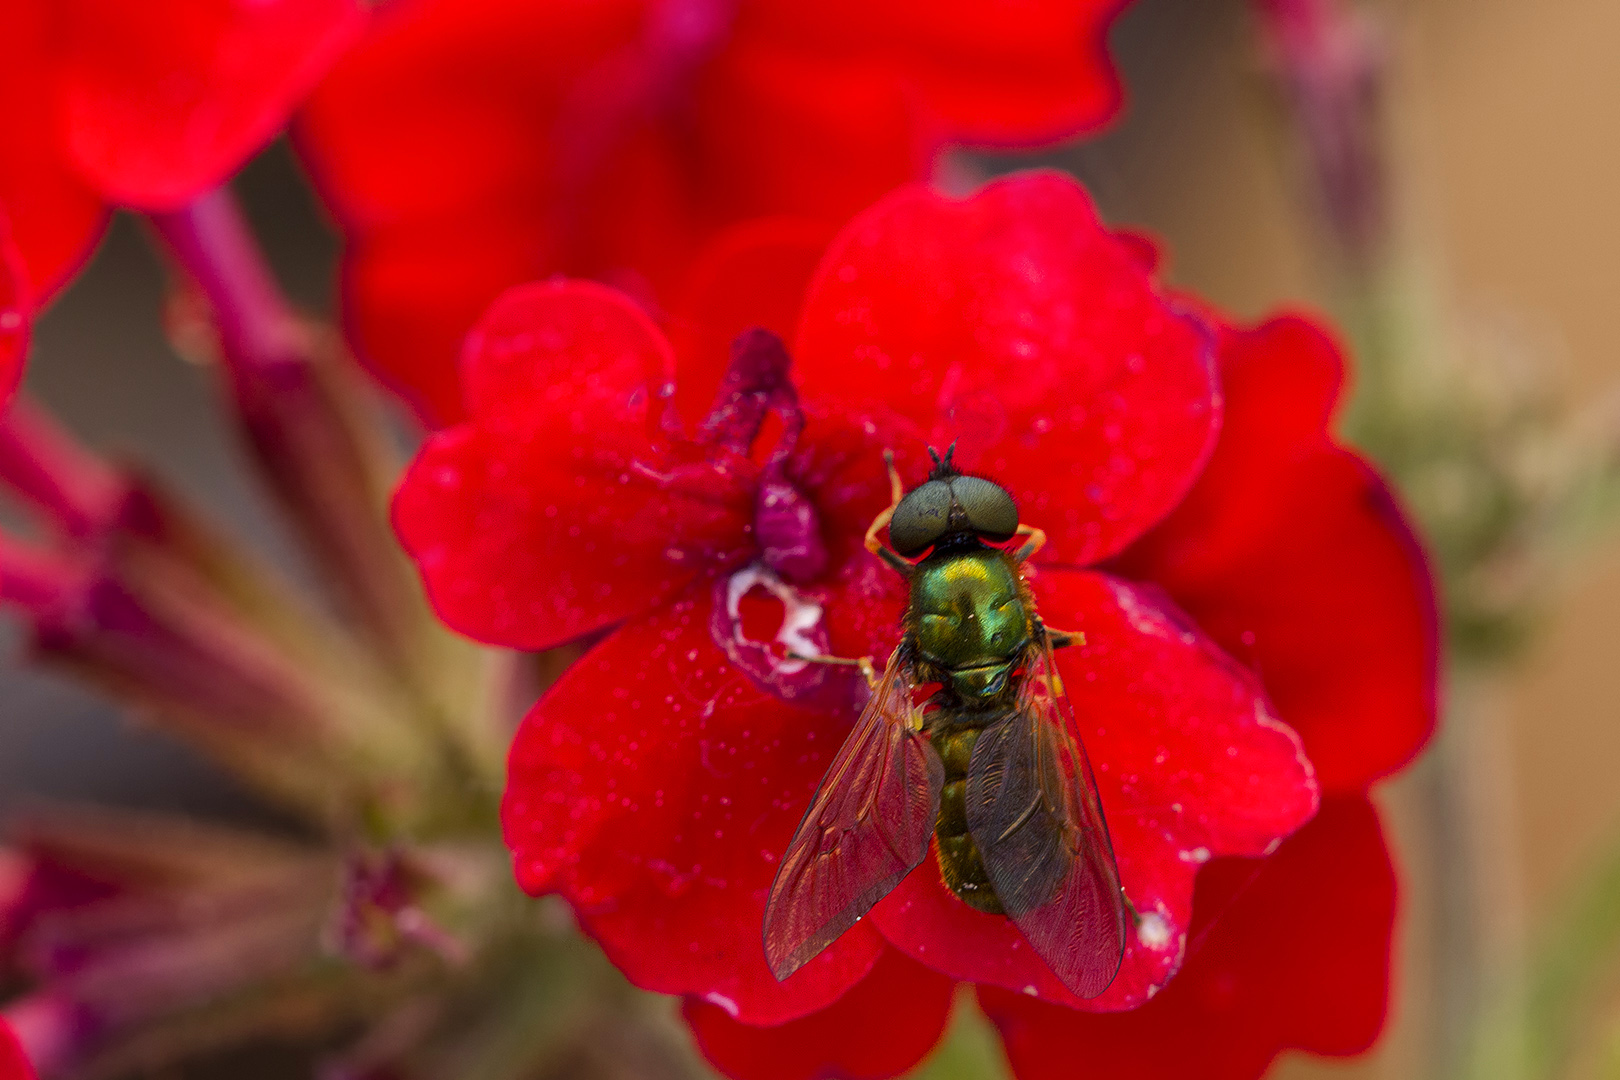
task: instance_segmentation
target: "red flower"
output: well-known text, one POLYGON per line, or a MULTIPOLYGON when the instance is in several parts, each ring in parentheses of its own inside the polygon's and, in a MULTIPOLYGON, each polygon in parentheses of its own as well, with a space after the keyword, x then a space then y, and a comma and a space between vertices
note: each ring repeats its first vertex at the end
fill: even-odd
POLYGON ((1093 129, 1116 112, 1121 94, 1105 50, 1105 30, 1127 0, 1014 0, 1010 3, 821 0, 635 0, 537 4, 521 0, 418 0, 379 21, 376 33, 334 71, 303 113, 300 144, 350 244, 344 274, 348 327, 358 352, 434 422, 463 417, 453 361, 465 331, 503 288, 560 271, 614 283, 642 300, 664 299, 702 243, 725 225, 760 214, 797 213, 837 224, 899 183, 928 177, 945 144, 1039 146, 1093 129))
POLYGON ((39 298, 51 294, 83 259, 102 228, 108 203, 171 210, 221 181, 283 126, 293 106, 366 24, 360 0, 152 0, 137 5, 111 0, 13 0, 0 13, 0 206, 7 208, 32 289, 39 298))
MULTIPOLYGON (((1234 1080, 1261 1075, 1279 1050, 1294 1047, 1337 1056, 1356 1053, 1373 1043, 1385 1018, 1395 883, 1374 810, 1361 793, 1370 782, 1402 766, 1429 737, 1435 716, 1434 600, 1417 547, 1376 475, 1325 433, 1343 376, 1338 351, 1322 333, 1300 318, 1284 316, 1250 331, 1224 330, 1220 363, 1225 402, 1222 437, 1197 486, 1168 518, 1111 564, 1114 569, 1160 584, 1229 651, 1259 672, 1281 715, 1299 730, 1328 797, 1319 816, 1264 862, 1216 859, 1199 875, 1187 963, 1163 992, 1137 1011, 1091 1016, 987 987, 979 992, 982 1005, 1001 1029, 1015 1073, 1023 1080, 1069 1075, 1077 1053, 1112 1077, 1147 1080, 1195 1075, 1234 1080)), ((918 1060, 931 1045, 901 1032, 894 1041, 829 1041, 822 1032, 839 1028, 862 1033, 856 992, 825 1011, 776 1029, 742 1026, 712 1006, 689 1002, 685 1013, 706 1053, 733 1077, 768 1076, 756 1066, 770 1060, 841 1067, 852 1076, 892 1075, 874 1046, 891 1055, 910 1046, 918 1060)), ((917 1023, 945 1017, 927 1004, 917 1023)))
POLYGON ((504 820, 520 881, 531 891, 562 891, 612 958, 641 986, 689 995, 688 1016, 710 1056, 739 1077, 815 1046, 848 1075, 891 1075, 924 1053, 943 1025, 952 982, 963 979, 1056 1003, 1052 1015, 1136 1008, 1172 979, 1194 920, 1193 879, 1220 881, 1226 856, 1261 857, 1314 812, 1316 780, 1242 659, 1278 686, 1323 777, 1349 797, 1415 753, 1432 724, 1434 626, 1423 562, 1377 479, 1324 433, 1339 374, 1332 347, 1296 320, 1216 336, 1153 285, 1136 245, 1109 236, 1072 180, 1041 173, 997 182, 963 203, 908 188, 857 219, 831 244, 798 306, 781 294, 810 259, 787 226, 759 226, 707 267, 673 320, 674 348, 630 302, 599 286, 561 282, 512 290, 470 336, 461 366, 470 421, 432 437, 399 490, 395 521, 444 619, 475 638, 535 649, 619 625, 534 708, 513 748, 504 820), (895 646, 902 587, 859 544, 865 526, 886 501, 880 449, 894 447, 908 481, 921 479, 920 445, 959 438, 958 460, 1010 487, 1026 520, 1052 535, 1031 576, 1043 617, 1088 639, 1058 656, 1098 777, 1127 893, 1142 915, 1120 976, 1102 998, 1082 1003, 1066 992, 1006 920, 970 910, 946 890, 931 859, 806 969, 779 984, 767 971, 758 933, 777 857, 853 717, 856 679, 790 661, 782 647, 884 657, 895 646), (676 430, 720 380, 717 344, 755 321, 782 331, 794 324, 793 389, 766 336, 743 336, 716 408, 691 436, 676 430), (914 1005, 901 1031, 875 1030, 862 1004, 897 996, 914 1005), (1323 704, 1348 687, 1374 715, 1323 704), (1229 413, 1220 443, 1221 394, 1213 361, 1217 342, 1229 413), (1299 362, 1313 377, 1271 379, 1299 362), (783 425, 755 438, 773 408, 783 425), (1275 459, 1250 470, 1258 445, 1275 459))
MULTIPOLYGON (((1106 1014, 1081 1012, 992 987, 979 988, 980 1005, 1001 1031, 1009 1061, 1018 1080, 1070 1078, 1079 1059, 1098 1075, 1130 1080, 1250 1080, 1263 1074, 1280 1048, 1294 1047, 1337 1056, 1366 1050, 1382 1027, 1388 993, 1390 941, 1396 885, 1375 813, 1364 797, 1328 797, 1317 817, 1264 860, 1219 859, 1200 873, 1186 962, 1166 989, 1135 1011, 1106 1014)), ((739 1078, 843 1076, 855 1080, 893 1076, 917 1064, 934 1046, 948 1014, 950 985, 910 962, 888 959, 830 1008, 775 1027, 740 1025, 714 1005, 688 1000, 684 1013, 703 1052, 726 1074, 739 1078)))

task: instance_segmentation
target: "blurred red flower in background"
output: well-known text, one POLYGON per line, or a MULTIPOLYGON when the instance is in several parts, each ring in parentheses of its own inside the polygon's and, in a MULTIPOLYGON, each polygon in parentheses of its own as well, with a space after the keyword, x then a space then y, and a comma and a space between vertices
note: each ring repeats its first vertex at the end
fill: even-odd
POLYGON ((1432 727, 1435 642, 1431 591, 1422 557, 1377 476, 1327 435, 1342 372, 1332 343, 1298 318, 1220 332, 1154 284, 1140 244, 1107 234, 1073 181, 1038 173, 998 182, 960 204, 914 188, 889 198, 838 234, 816 269, 814 231, 762 224, 722 243, 670 317, 673 347, 629 301, 599 286, 563 282, 514 290, 492 308, 469 339, 461 373, 470 420, 430 439, 395 499, 396 524, 446 622, 483 641, 538 649, 619 625, 530 712, 512 752, 504 822, 520 881, 531 891, 561 891, 613 960, 641 986, 688 995, 687 1017, 709 1057, 734 1076, 894 1075, 937 1041, 957 979, 978 982, 1021 1076, 1040 1076, 1057 1044, 1066 1063, 1092 1043, 1131 1042, 1161 1023, 1203 1023, 1209 1042, 1166 1039, 1154 1050, 1197 1072, 1217 1053, 1239 1075, 1253 1074, 1283 1045, 1345 1053, 1370 1039, 1382 1022, 1395 885, 1365 787, 1415 754, 1432 727), (1141 915, 1120 977, 1103 998, 1084 1004, 1066 993, 1005 920, 972 911, 948 894, 931 859, 822 956, 782 984, 765 969, 759 922, 776 860, 855 713, 854 680, 788 659, 787 650, 885 656, 895 643, 904 588, 860 547, 866 524, 887 499, 879 452, 893 446, 908 480, 921 477, 920 446, 958 438, 958 461, 1010 487, 1025 519, 1052 534, 1031 578, 1044 617, 1089 639, 1059 658, 1098 776, 1126 889, 1141 915), (1279 1009, 1272 975, 1317 948, 1349 976, 1279 1009), (727 369, 720 344, 756 324, 791 338, 792 362, 768 334, 742 335, 727 369), (877 1022, 873 1002, 907 1001, 904 1023, 877 1022), (1315 811, 1318 785, 1330 796, 1321 817, 1262 860, 1315 811))
POLYGON ((462 336, 503 288, 558 272, 606 281, 656 309, 703 243, 725 225, 764 214, 806 214, 836 225, 898 184, 930 177, 948 143, 1002 147, 1040 146, 1093 130, 1116 112, 1121 93, 1105 49, 1105 31, 1128 0, 1017 0, 1007 3, 822 0, 598 0, 537 4, 522 0, 413 0, 385 11, 369 39, 340 63, 302 114, 300 146, 348 242, 344 272, 345 316, 355 350, 435 424, 463 417, 454 366, 462 336))
POLYGON ((153 0, 136 5, 110 0, 15 0, 0 10, 0 40, 6 44, 0 69, 0 205, 8 214, 29 288, 39 300, 49 296, 83 260, 102 230, 109 204, 168 211, 222 182, 284 125, 294 106, 342 50, 356 39, 368 21, 360 0, 153 0))

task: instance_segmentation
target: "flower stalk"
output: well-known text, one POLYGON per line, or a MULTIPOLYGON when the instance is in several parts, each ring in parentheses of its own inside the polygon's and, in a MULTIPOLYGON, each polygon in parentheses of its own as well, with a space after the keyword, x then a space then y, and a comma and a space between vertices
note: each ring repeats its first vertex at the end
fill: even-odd
POLYGON ((21 542, 13 537, 0 533, 0 600, 28 611, 43 612, 61 605, 74 588, 79 575, 66 559, 52 553, 21 542))
POLYGON ((0 481, 54 531, 77 540, 97 536, 120 516, 129 493, 127 484, 117 471, 78 443, 44 410, 26 398, 16 401, 0 418, 0 481))
POLYGON ((203 295, 217 332, 217 346, 231 389, 230 397, 253 460, 351 620, 415 702, 412 712, 427 731, 450 730, 465 769, 497 781, 506 731, 492 716, 490 659, 441 630, 394 539, 385 513, 398 462, 368 403, 330 341, 304 323, 283 296, 233 195, 220 187, 175 212, 150 215, 153 227, 178 266, 203 295), (468 700, 488 702, 484 708, 464 709, 468 700))
POLYGON ((163 726, 196 744, 279 800, 318 820, 411 820, 422 814, 422 792, 407 794, 393 776, 419 774, 441 754, 420 736, 404 739, 394 716, 410 712, 410 698, 358 642, 299 602, 279 576, 214 533, 153 482, 115 467, 82 445, 39 408, 25 401, 0 422, 0 481, 40 519, 51 542, 43 547, 0 536, 0 597, 21 611, 32 628, 34 653, 151 712, 163 726))
POLYGON ((1389 227, 1380 109, 1384 60, 1381 42, 1370 20, 1343 0, 1258 0, 1263 39, 1273 71, 1291 105, 1301 144, 1324 219, 1338 253, 1351 265, 1363 266, 1379 255, 1389 227))

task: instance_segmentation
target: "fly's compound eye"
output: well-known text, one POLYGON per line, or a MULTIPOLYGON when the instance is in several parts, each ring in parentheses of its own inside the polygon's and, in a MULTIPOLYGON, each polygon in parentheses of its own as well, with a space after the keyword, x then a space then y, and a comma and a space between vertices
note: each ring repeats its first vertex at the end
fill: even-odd
POLYGON ((1016 507, 1009 493, 993 482, 977 477, 957 475, 946 479, 930 480, 907 494, 896 508, 890 523, 890 543, 904 557, 915 557, 947 535, 972 532, 987 541, 997 543, 1010 539, 1016 532, 1019 523, 1016 507))
POLYGON ((997 543, 1008 540, 1016 533, 1018 526, 1018 513, 1012 497, 1004 488, 990 481, 975 476, 957 476, 950 481, 955 498, 969 525, 982 539, 997 543))
POLYGON ((940 539, 945 533, 950 523, 950 514, 953 502, 951 482, 942 480, 930 480, 906 494, 894 511, 889 528, 890 541, 896 552, 907 558, 919 554, 940 539))

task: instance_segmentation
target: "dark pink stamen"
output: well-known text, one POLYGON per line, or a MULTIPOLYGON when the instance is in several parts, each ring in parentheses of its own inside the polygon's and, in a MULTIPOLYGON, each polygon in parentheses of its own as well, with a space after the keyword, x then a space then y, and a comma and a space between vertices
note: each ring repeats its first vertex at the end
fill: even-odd
POLYGON ((756 329, 742 333, 732 344, 730 362, 718 388, 712 408, 702 427, 701 436, 707 442, 715 443, 742 455, 747 455, 767 416, 773 410, 781 414, 787 427, 782 439, 785 449, 790 452, 802 427, 802 416, 790 378, 791 358, 780 338, 766 330, 756 329))
POLYGON ((812 503, 798 488, 785 479, 780 468, 773 463, 762 477, 756 498, 755 533, 763 561, 786 580, 802 583, 816 579, 827 567, 828 553, 820 533, 818 516, 812 503))
POLYGON ((817 578, 827 567, 828 554, 820 533, 819 518, 812 501, 794 482, 791 474, 792 456, 805 422, 791 378, 791 359, 781 339, 767 330, 755 329, 742 334, 733 342, 731 359, 701 433, 705 440, 747 455, 771 411, 783 418, 784 432, 763 469, 756 493, 754 531, 764 564, 789 582, 804 583, 817 578))

